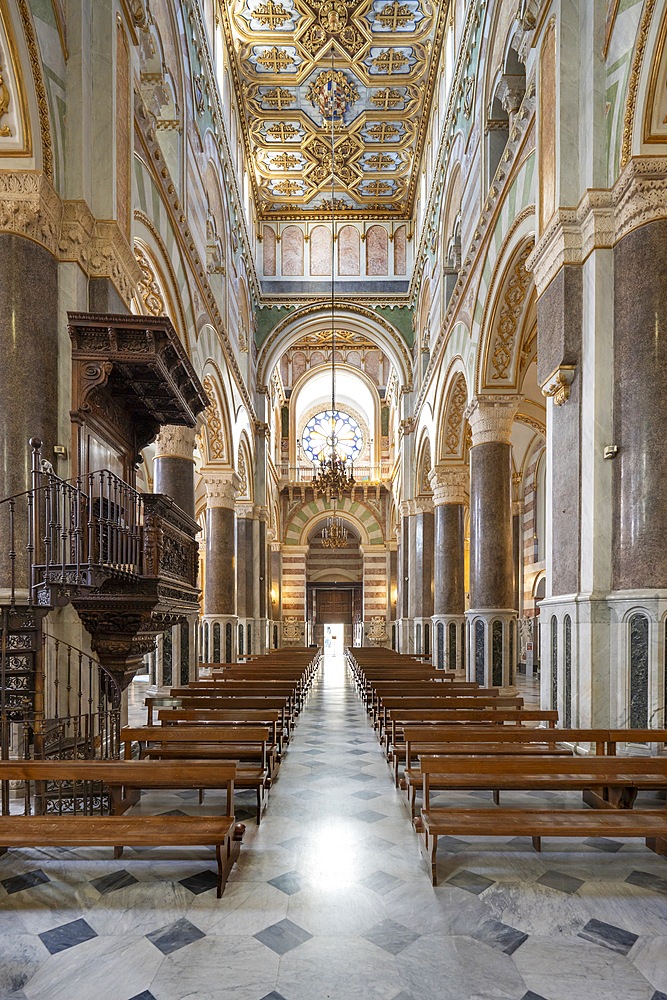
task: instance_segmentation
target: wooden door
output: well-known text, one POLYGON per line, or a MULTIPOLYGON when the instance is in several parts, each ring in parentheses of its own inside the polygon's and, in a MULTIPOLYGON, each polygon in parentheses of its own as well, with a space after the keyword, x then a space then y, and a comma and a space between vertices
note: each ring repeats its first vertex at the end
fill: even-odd
POLYGON ((352 590, 323 589, 318 588, 316 594, 316 604, 317 614, 316 621, 318 625, 342 623, 351 625, 352 619, 352 590))

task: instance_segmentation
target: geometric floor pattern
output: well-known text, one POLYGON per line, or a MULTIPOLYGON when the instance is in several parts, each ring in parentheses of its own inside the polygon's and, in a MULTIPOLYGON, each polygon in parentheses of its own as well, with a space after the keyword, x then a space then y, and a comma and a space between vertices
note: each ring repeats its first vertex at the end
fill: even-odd
MULTIPOLYGON (((667 1000, 667 863, 636 841, 545 839, 541 855, 533 852, 527 839, 442 838, 439 848, 439 886, 434 889, 405 807, 341 660, 330 658, 316 682, 287 753, 259 830, 250 818, 239 859, 221 900, 216 899, 213 852, 205 849, 126 849, 122 861, 113 861, 108 850, 12 850, 0 859, 0 1000, 304 1000, 596 1000, 667 1000)), ((224 809, 224 796, 209 792, 200 808, 196 797, 151 791, 134 811, 214 814, 224 809)), ((238 814, 253 816, 252 792, 237 794, 238 814)))

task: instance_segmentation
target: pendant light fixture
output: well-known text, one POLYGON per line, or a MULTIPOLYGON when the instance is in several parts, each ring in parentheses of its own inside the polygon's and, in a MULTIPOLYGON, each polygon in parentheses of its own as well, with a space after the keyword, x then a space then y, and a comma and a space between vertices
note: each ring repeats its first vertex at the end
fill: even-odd
MULTIPOLYGON (((339 500, 344 492, 354 486, 353 464, 338 452, 337 426, 340 420, 336 406, 336 377, 335 356, 336 334, 335 322, 336 318, 335 247, 336 238, 335 225, 335 151, 336 84, 334 64, 334 49, 332 40, 330 78, 327 83, 327 99, 324 104, 323 117, 329 112, 331 123, 331 410, 324 415, 329 424, 326 446, 322 449, 314 466, 313 485, 315 495, 325 494, 329 500, 339 500)), ((341 520, 334 514, 326 530, 332 531, 336 528, 344 530, 341 520)))

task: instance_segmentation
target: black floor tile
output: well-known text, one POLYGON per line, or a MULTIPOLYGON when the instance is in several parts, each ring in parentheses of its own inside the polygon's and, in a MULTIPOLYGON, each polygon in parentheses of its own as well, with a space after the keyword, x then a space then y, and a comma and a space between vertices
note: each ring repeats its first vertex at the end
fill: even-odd
POLYGON ((98 936, 94 929, 83 919, 81 918, 37 935, 50 953, 54 955, 98 936))
POLYGON ((662 878, 651 873, 639 871, 633 871, 625 880, 627 883, 644 888, 663 893, 667 893, 667 879, 662 878))
POLYGON ((474 894, 479 895, 492 885, 494 885, 495 881, 467 870, 463 869, 446 880, 446 884, 456 886, 474 894))
POLYGON ((312 935, 288 919, 283 919, 277 923, 269 926, 253 936, 277 954, 282 955, 311 939, 312 935))
POLYGON ((8 894, 13 894, 50 881, 49 877, 41 870, 37 869, 20 875, 7 878, 0 881, 8 894))
POLYGON ((407 927, 391 919, 387 919, 376 925, 366 933, 361 936, 392 955, 397 955, 421 936, 407 927))
POLYGON ((638 939, 637 935, 616 926, 592 919, 583 927, 578 936, 623 955, 627 955, 638 939))
POLYGON ((527 934, 511 926, 490 918, 484 922, 470 935, 474 938, 509 955, 513 954, 528 938, 527 934))
POLYGON ((104 895, 108 893, 137 883, 139 881, 129 872, 123 869, 102 877, 91 880, 91 884, 100 894, 104 895))
POLYGON ((157 947, 164 955, 168 955, 206 936, 202 931, 185 918, 181 918, 173 923, 146 935, 147 939, 157 947))
POLYGON ((207 869, 196 874, 180 880, 180 884, 194 894, 198 895, 209 890, 217 887, 218 880, 217 873, 209 869, 207 869))

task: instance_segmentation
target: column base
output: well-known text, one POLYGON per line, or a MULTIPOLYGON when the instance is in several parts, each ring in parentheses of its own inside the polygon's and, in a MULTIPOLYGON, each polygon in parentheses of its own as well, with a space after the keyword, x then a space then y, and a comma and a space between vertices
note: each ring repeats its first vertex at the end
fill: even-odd
POLYGON ((466 612, 465 617, 467 621, 467 678, 487 687, 508 687, 514 685, 514 676, 517 646, 517 612, 513 609, 479 609, 466 612))
POLYGON ((237 661, 238 651, 237 641, 238 631, 238 616, 212 615, 204 615, 202 619, 202 662, 211 663, 231 663, 237 661))
POLYGON ((465 615, 434 615, 431 620, 432 624, 433 649, 432 662, 437 669, 443 669, 451 671, 465 671, 465 664, 466 660, 465 651, 466 642, 465 637, 465 615))
POLYGON ((404 655, 414 652, 412 625, 412 620, 405 618, 396 620, 397 651, 404 655))
POLYGON ((611 592, 606 595, 559 595, 540 602, 542 668, 541 697, 543 706, 558 709, 560 725, 587 728, 662 727, 667 721, 667 678, 665 674, 667 647, 667 591, 661 590, 611 592))

